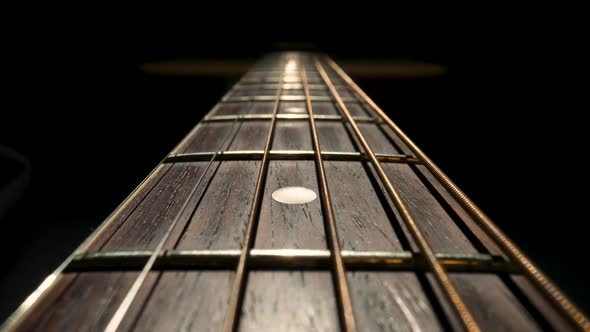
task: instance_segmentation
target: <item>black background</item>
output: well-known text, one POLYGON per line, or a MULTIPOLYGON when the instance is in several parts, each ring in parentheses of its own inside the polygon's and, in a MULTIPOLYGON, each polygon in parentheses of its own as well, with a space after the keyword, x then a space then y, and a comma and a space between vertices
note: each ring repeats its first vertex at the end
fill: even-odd
MULTIPOLYGON (((147 77, 138 70, 139 64, 149 61, 191 57, 212 58, 254 58, 272 49, 277 42, 306 42, 338 59, 361 57, 405 58, 442 63, 449 69, 446 78, 423 80, 357 79, 358 83, 438 165, 586 311, 590 311, 590 291, 587 285, 587 188, 589 181, 586 163, 588 92, 587 33, 580 8, 552 7, 432 7, 428 5, 384 7, 341 3, 336 7, 297 3, 274 4, 265 6, 241 8, 226 3, 220 8, 202 5, 180 6, 171 4, 111 6, 31 5, 5 10, 2 25, 2 76, 6 81, 0 91, 0 143, 24 154, 31 163, 31 178, 24 194, 2 219, 2 272, 0 276, 0 320, 5 317, 103 220, 219 99, 233 79, 212 78, 180 79, 147 77)), ((8 181, 19 168, 2 160, 0 184, 8 181)))

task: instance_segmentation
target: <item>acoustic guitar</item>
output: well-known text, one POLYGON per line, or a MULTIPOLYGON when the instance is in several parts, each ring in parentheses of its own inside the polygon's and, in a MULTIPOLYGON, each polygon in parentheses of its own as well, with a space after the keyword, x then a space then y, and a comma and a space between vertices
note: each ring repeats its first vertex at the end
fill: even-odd
POLYGON ((319 54, 286 52, 271 54, 259 60, 82 245, 46 279, 2 326, 3 331, 432 331, 590 331, 590 321, 446 175, 394 123, 333 60, 319 54))

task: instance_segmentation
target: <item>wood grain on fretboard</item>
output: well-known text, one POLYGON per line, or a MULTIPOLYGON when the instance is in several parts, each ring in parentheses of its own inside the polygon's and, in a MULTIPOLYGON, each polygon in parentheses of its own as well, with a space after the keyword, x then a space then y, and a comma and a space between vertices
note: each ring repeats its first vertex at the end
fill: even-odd
MULTIPOLYGON (((244 331, 336 331, 340 329, 337 301, 329 265, 313 270, 253 270, 249 273, 238 327, 244 331)), ((120 327, 144 331, 181 330, 217 331, 222 330, 234 279, 233 269, 151 271, 120 327)), ((207 171, 194 199, 183 213, 165 246, 166 250, 233 250, 242 248, 261 160, 214 161, 207 171)), ((373 167, 368 162, 328 160, 324 162, 341 248, 348 251, 404 253, 419 251, 396 209, 385 192, 373 167)), ((440 331, 457 325, 431 274, 420 271, 390 271, 357 270, 346 272, 358 331, 440 331)), ((154 249, 207 166, 206 160, 159 165, 155 174, 114 218, 91 245, 88 252, 147 251, 154 249)), ((467 255, 481 253, 502 254, 501 250, 492 242, 431 174, 421 165, 402 163, 383 163, 385 172, 400 193, 431 246, 439 254, 467 255)), ((285 205, 270 198, 273 191, 285 186, 304 186, 319 194, 315 161, 311 160, 271 160, 266 178, 254 244, 255 249, 329 249, 320 199, 299 205, 285 205)), ((22 327, 33 330, 100 330, 104 328, 137 276, 137 271, 66 272, 22 327)), ((482 329, 489 331, 535 331, 548 327, 537 310, 552 315, 543 299, 536 298, 526 303, 523 293, 516 292, 520 284, 532 298, 536 291, 522 281, 509 284, 510 274, 476 273, 450 273, 451 278, 482 329)), ((216 152, 227 133, 235 133, 220 149, 237 151, 264 150, 271 122, 269 118, 244 121, 201 122, 186 140, 176 149, 176 153, 216 152)), ((321 152, 364 152, 348 125, 341 121, 316 121, 321 152)), ((309 121, 278 119, 271 150, 313 151, 309 121)), ((412 155, 410 151, 390 129, 376 123, 359 123, 360 129, 375 153, 412 155)), ((279 76, 251 72, 242 79, 249 84, 236 87, 225 97, 275 96, 279 76)), ((208 116, 272 114, 274 101, 228 101, 215 108, 208 116)), ((373 117, 373 113, 333 72, 328 71, 352 116, 373 117)), ((330 93, 313 67, 307 66, 311 97, 329 97, 330 93)), ((279 104, 278 114, 307 114, 305 101, 286 101, 279 104)), ((341 115, 341 110, 331 101, 312 101, 315 115, 341 115)), ((303 92, 294 79, 281 96, 302 96, 303 92)), ((549 317, 551 324, 563 326, 557 317, 549 317)))

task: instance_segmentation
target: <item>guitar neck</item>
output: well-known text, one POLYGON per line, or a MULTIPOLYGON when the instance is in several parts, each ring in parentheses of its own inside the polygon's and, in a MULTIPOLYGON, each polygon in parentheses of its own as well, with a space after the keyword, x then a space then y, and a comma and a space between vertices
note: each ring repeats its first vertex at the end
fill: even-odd
POLYGON ((54 330, 103 330, 108 331, 145 330, 270 331, 299 330, 345 331, 442 330, 495 331, 590 330, 588 320, 395 124, 332 60, 320 55, 301 53, 271 53, 257 62, 85 242, 32 294, 3 326, 5 331, 54 330))

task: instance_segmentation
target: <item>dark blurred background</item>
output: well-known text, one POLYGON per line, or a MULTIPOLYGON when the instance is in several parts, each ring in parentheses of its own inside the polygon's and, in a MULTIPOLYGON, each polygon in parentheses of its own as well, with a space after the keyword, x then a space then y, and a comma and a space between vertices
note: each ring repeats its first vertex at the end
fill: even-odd
POLYGON ((336 7, 297 3, 241 8, 226 3, 223 8, 201 5, 126 5, 95 7, 83 5, 30 4, 3 9, 0 46, 3 84, 0 90, 0 186, 14 186, 0 194, 0 219, 2 260, 0 278, 0 320, 4 320, 45 277, 64 260, 186 134, 240 75, 223 76, 210 74, 193 77, 150 76, 139 69, 142 63, 185 58, 247 62, 288 42, 329 53, 337 62, 406 59, 441 64, 447 69, 446 75, 430 79, 356 74, 351 76, 448 175, 586 311, 590 311, 590 289, 587 285, 587 192, 589 177, 584 160, 588 135, 585 111, 589 110, 587 28, 580 9, 548 7, 432 7, 427 4, 378 8, 342 2, 336 7))

